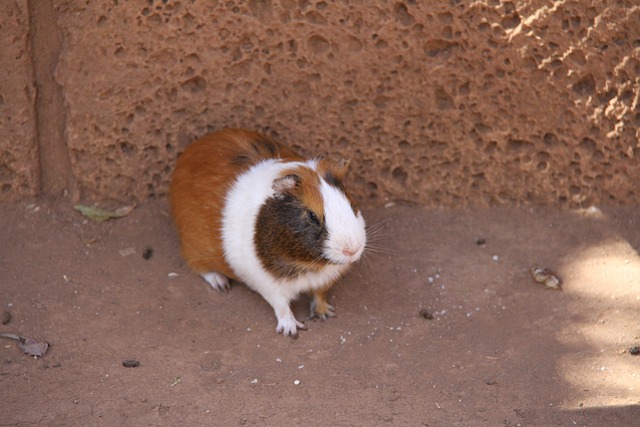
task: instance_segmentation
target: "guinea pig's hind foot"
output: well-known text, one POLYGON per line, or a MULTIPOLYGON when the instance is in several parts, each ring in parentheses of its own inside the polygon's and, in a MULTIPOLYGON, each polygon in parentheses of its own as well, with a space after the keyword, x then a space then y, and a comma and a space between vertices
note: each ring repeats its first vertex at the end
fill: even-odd
POLYGON ((231 286, 230 287, 229 279, 225 276, 219 273, 215 272, 208 272, 206 273, 201 273, 201 275, 209 284, 214 290, 225 292, 230 290, 231 286))
POLYGON ((315 293, 312 299, 310 307, 310 319, 319 318, 325 321, 327 318, 336 317, 335 308, 326 301, 326 292, 319 292, 315 293))

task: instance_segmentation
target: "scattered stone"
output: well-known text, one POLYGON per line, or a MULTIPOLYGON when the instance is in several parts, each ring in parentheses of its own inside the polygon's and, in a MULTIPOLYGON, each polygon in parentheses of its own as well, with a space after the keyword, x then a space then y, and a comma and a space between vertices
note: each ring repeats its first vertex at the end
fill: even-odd
POLYGON ((135 248, 131 247, 120 250, 119 249, 119 253, 122 257, 126 257, 135 254, 135 248))
POLYGON ((134 368, 139 366, 140 364, 140 362, 136 360, 131 359, 127 359, 122 362, 122 365, 127 368, 134 368))
POLYGON ((478 238, 476 241, 476 245, 481 246, 487 245, 486 244, 486 239, 484 238, 478 238))
POLYGON ((143 255, 143 259, 148 260, 153 256, 153 250, 151 247, 147 247, 143 252, 142 257, 143 255))
POLYGON ((434 317, 432 313, 426 309, 425 310, 424 308, 419 311, 420 316, 428 320, 432 320, 434 317))
POLYGON ((10 323, 12 319, 12 315, 11 314, 8 310, 4 310, 2 316, 2 325, 6 325, 10 323))
POLYGON ((533 279, 538 283, 544 284, 546 288, 557 290, 561 290, 562 281, 554 272, 547 268, 535 267, 530 269, 533 279))
POLYGON ((632 355, 637 356, 635 355, 640 355, 640 346, 634 346, 629 349, 629 353, 632 355))

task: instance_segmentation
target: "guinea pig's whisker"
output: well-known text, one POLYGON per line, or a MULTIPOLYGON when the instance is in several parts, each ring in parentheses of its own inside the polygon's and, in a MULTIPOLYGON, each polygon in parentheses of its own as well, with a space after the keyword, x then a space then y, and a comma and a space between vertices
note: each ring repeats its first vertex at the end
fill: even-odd
POLYGON ((375 224, 366 228, 367 242, 374 242, 391 237, 391 233, 385 230, 388 221, 384 221, 375 224))
POLYGON ((367 227, 366 231, 367 237, 367 243, 363 254, 363 258, 367 259, 371 257, 381 258, 391 252, 385 242, 389 238, 391 237, 391 233, 385 230, 390 220, 383 220, 367 227))
POLYGON ((388 225, 390 221, 389 219, 386 219, 370 225, 366 226, 367 233, 373 233, 378 231, 383 228, 384 228, 388 225))
POLYGON ((390 254, 388 250, 384 249, 374 250, 369 249, 371 248, 365 248, 361 258, 364 262, 368 263, 372 263, 374 261, 378 261, 382 260, 387 259, 390 254))
POLYGON ((324 255, 318 255, 316 258, 310 261, 310 265, 311 269, 314 269, 318 267, 322 267, 326 261, 324 255))
POLYGON ((363 269, 367 268, 371 271, 373 271, 375 267, 373 262, 372 259, 373 258, 383 259, 384 257, 380 254, 373 254, 367 253, 366 248, 364 253, 362 257, 361 258, 361 262, 358 263, 358 269, 359 273, 361 273, 363 269))
POLYGON ((381 259, 386 255, 392 255, 391 251, 387 248, 379 248, 367 247, 363 253, 363 257, 366 258, 371 258, 369 257, 381 259))

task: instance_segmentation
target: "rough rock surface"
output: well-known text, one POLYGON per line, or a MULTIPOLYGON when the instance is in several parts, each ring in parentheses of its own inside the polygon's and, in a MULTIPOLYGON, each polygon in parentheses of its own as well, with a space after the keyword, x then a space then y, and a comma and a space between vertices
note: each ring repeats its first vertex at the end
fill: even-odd
POLYGON ((35 113, 34 107, 35 93, 28 34, 28 25, 29 17, 26 0, 8 0, 3 2, 0 8, 0 31, 3 35, 0 44, 0 200, 7 200, 36 195, 39 188, 39 171, 36 138, 35 113))
POLYGON ((210 130, 228 126, 241 126, 263 131, 308 153, 352 158, 352 191, 359 201, 376 206, 390 200, 407 200, 434 206, 534 203, 548 204, 633 203, 640 201, 638 159, 640 75, 640 8, 635 1, 522 1, 378 1, 372 2, 268 0, 214 1, 81 2, 56 0, 57 22, 65 37, 56 76, 66 99, 66 134, 71 166, 83 199, 142 199, 166 194, 174 159, 190 141, 210 130))

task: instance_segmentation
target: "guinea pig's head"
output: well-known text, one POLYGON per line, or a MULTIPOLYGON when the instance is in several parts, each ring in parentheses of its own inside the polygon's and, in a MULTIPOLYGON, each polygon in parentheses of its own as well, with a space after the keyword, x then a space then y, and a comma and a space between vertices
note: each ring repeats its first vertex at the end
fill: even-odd
POLYGON ((282 172, 273 182, 273 196, 264 203, 259 212, 256 226, 255 241, 258 254, 267 269, 281 277, 293 277, 306 271, 319 271, 328 264, 348 265, 359 260, 366 246, 365 222, 360 211, 353 205, 344 188, 343 179, 348 167, 348 162, 333 163, 326 160, 318 160, 288 168, 282 172))

